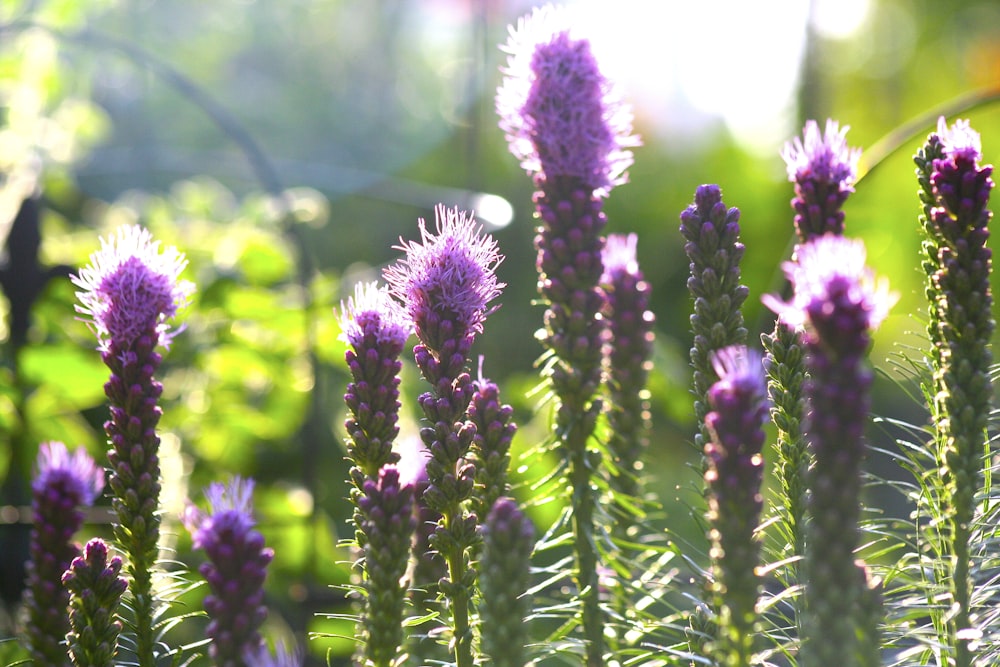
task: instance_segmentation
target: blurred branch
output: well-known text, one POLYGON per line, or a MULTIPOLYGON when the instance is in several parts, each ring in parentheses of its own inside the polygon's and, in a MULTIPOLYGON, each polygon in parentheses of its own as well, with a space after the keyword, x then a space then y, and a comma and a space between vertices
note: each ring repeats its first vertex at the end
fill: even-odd
POLYGON ((899 126, 881 138, 861 155, 856 182, 860 181, 893 154, 927 128, 935 127, 938 117, 951 117, 978 109, 1000 101, 1000 85, 972 91, 932 108, 913 119, 899 126))

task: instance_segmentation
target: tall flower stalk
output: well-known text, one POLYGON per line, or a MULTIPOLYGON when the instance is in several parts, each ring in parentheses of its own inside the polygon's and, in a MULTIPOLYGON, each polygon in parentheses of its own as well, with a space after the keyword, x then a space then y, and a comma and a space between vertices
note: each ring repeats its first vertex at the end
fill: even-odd
POLYGON ((80 552, 80 547, 72 539, 83 523, 83 508, 90 507, 104 486, 104 474, 82 448, 70 454, 63 443, 47 442, 40 445, 35 476, 32 486, 32 504, 33 526, 30 537, 24 605, 26 612, 25 636, 29 652, 36 665, 62 665, 68 662, 64 642, 70 627, 68 619, 70 596, 62 584, 62 576, 80 552))
POLYGON ((156 607, 151 579, 157 556, 160 520, 158 510, 160 493, 159 440, 156 430, 162 412, 157 403, 163 386, 153 378, 162 360, 158 346, 168 347, 177 330, 170 328, 166 322, 188 303, 194 285, 179 279, 187 261, 173 246, 162 252, 148 231, 138 226, 124 226, 111 238, 101 240, 101 249, 90 256, 90 264, 72 278, 79 289, 77 311, 85 317, 98 339, 98 349, 111 374, 105 388, 111 416, 104 426, 110 447, 108 454, 111 470, 109 484, 113 493, 112 506, 116 514, 115 536, 128 561, 129 597, 139 667, 153 667, 155 642, 153 622, 156 607))
MULTIPOLYGON (((863 433, 869 417, 872 374, 866 363, 871 331, 881 323, 895 299, 884 281, 876 282, 866 265, 863 243, 828 234, 798 247, 796 260, 784 266, 795 293, 788 303, 768 294, 763 301, 792 329, 802 327, 808 377, 805 387, 807 410, 805 437, 815 462, 807 474, 809 516, 805 558, 806 585, 804 643, 800 654, 802 667, 857 664, 856 614, 864 600, 853 553, 859 543, 861 467, 866 451, 863 433)), ((861 635, 874 633, 869 627, 861 635)))
POLYGON ((480 377, 475 383, 475 389, 468 412, 468 417, 477 427, 471 450, 471 457, 476 469, 476 485, 471 508, 483 521, 497 500, 509 494, 508 470, 510 462, 510 447, 518 426, 513 421, 513 409, 510 405, 502 403, 498 385, 483 376, 480 368, 480 377))
MULTIPOLYGON (((768 391, 772 403, 771 414, 777 429, 775 466, 786 532, 793 556, 803 556, 805 539, 805 475, 809 465, 809 454, 803 436, 805 359, 799 335, 779 319, 772 334, 761 335, 766 354, 765 365, 768 376, 768 391)), ((844 227, 843 205, 853 190, 861 150, 849 147, 846 140, 847 127, 840 128, 836 121, 828 120, 823 131, 815 120, 806 121, 802 138, 796 137, 785 145, 782 154, 795 195, 791 201, 797 242, 801 244, 827 234, 843 235, 844 227)))
POLYGON ((763 425, 767 417, 766 388, 760 355, 740 346, 731 346, 713 353, 712 362, 719 379, 709 389, 707 399, 710 411, 706 416, 706 426, 711 438, 704 448, 707 464, 705 479, 708 495, 708 518, 712 560, 714 604, 719 614, 717 637, 712 653, 719 667, 750 667, 757 626, 757 601, 760 585, 757 569, 760 546, 754 535, 759 523, 763 502, 761 491, 764 470, 762 452, 765 437, 763 425))
POLYGON ((436 234, 428 230, 424 221, 420 221, 421 242, 403 242, 400 247, 406 255, 384 272, 392 294, 403 303, 420 342, 414 347, 415 362, 432 389, 418 398, 427 422, 420 434, 431 456, 427 464, 428 486, 423 497, 428 507, 442 515, 430 544, 447 562, 448 575, 440 581, 440 590, 450 602, 453 653, 458 667, 472 666, 473 629, 470 620, 470 604, 477 574, 471 564, 474 549, 478 541, 477 522, 468 505, 475 485, 475 468, 467 458, 477 430, 466 414, 476 388, 468 370, 471 347, 503 286, 494 272, 502 257, 492 236, 484 235, 472 215, 442 206, 436 208, 436 234))
POLYGON ((699 432, 694 439, 697 447, 701 452, 710 435, 705 424, 708 389, 719 379, 710 358, 713 352, 734 345, 746 345, 747 335, 741 308, 749 293, 748 288, 740 283, 740 265, 745 249, 739 238, 739 209, 725 207, 718 185, 701 185, 696 189, 694 203, 680 214, 680 230, 685 240, 685 251, 690 261, 690 275, 687 285, 693 299, 693 313, 690 319, 694 339, 690 355, 694 373, 695 416, 699 425, 699 432))
POLYGON ((227 484, 213 483, 204 491, 210 507, 206 513, 191 505, 185 513, 184 522, 192 535, 194 548, 203 549, 208 559, 199 569, 208 583, 210 591, 203 602, 210 621, 204 633, 212 640, 207 651, 217 667, 242 667, 247 656, 259 653, 264 644, 259 630, 267 615, 263 586, 274 552, 266 546, 262 534, 256 530, 252 504, 253 480, 235 477, 227 484))
POLYGON ((546 309, 539 337, 546 350, 543 372, 556 398, 555 434, 566 461, 576 556, 575 578, 582 605, 582 622, 586 648, 586 663, 592 667, 604 664, 604 620, 599 599, 594 477, 600 466, 600 452, 588 444, 603 406, 596 396, 602 380, 602 348, 607 330, 603 319, 604 295, 600 287, 604 227, 603 198, 626 179, 626 171, 632 160, 630 148, 639 144, 632 132, 632 111, 623 104, 616 88, 602 75, 587 40, 575 35, 567 14, 546 6, 521 19, 503 48, 509 55, 495 104, 511 150, 534 180, 537 189, 534 200, 539 221, 536 237, 538 290, 546 309))
POLYGON ((995 328, 990 280, 992 252, 986 246, 992 214, 987 207, 993 185, 992 166, 981 166, 980 136, 962 119, 949 126, 941 117, 936 131, 915 158, 921 188, 924 267, 927 278, 926 291, 929 301, 928 333, 930 340, 931 381, 927 392, 933 399, 931 407, 941 474, 942 502, 945 519, 944 552, 951 557, 952 566, 949 576, 953 609, 948 625, 948 643, 957 667, 966 667, 974 662, 969 640, 975 635, 970 610, 971 571, 970 539, 975 510, 975 499, 982 485, 984 462, 990 454, 986 429, 992 395, 989 371, 992 360, 991 337, 995 328))

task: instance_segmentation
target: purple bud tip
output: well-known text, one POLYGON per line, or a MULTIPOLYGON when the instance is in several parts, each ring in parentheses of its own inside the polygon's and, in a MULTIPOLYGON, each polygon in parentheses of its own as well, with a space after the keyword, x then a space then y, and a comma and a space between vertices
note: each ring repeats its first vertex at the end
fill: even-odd
POLYGON ((954 124, 949 127, 944 116, 938 119, 937 133, 942 143, 943 152, 952 157, 964 157, 973 161, 979 160, 982 153, 980 134, 972 129, 970 123, 967 119, 956 120, 954 124))
POLYGON ((75 495, 79 506, 90 506, 104 487, 105 483, 104 471, 98 467, 82 447, 70 454, 62 442, 45 442, 40 445, 37 462, 37 471, 32 486, 35 493, 42 494, 47 489, 60 482, 65 483, 70 493, 75 495))
POLYGON ((402 242, 397 248, 405 252, 405 257, 383 271, 390 293, 406 306, 407 312, 419 332, 426 324, 428 315, 433 311, 444 320, 454 322, 457 334, 482 331, 482 324, 492 309, 488 304, 499 296, 505 284, 498 281, 495 271, 503 259, 492 236, 484 234, 472 215, 458 209, 437 205, 436 210, 436 234, 429 232, 423 219, 419 221, 421 242, 402 242))
POLYGON ((639 145, 639 139, 632 132, 632 111, 622 102, 620 92, 600 72, 588 41, 575 35, 575 25, 567 10, 547 5, 522 18, 509 31, 509 39, 502 48, 509 56, 507 65, 502 70, 505 76, 496 96, 496 108, 511 151, 529 173, 543 173, 548 178, 567 176, 578 178, 601 195, 607 194, 613 186, 625 183, 633 157, 629 148, 639 145))
POLYGON ((194 289, 191 283, 179 279, 187 263, 184 255, 172 246, 160 253, 160 242, 153 240, 149 231, 137 225, 119 227, 116 236, 101 239, 101 249, 90 256, 90 264, 72 277, 73 283, 83 291, 76 293, 80 303, 76 307, 77 312, 84 315, 97 336, 100 351, 108 351, 113 341, 122 348, 130 348, 145 331, 155 328, 166 347, 177 332, 166 325, 166 321, 187 305, 194 289))
POLYGON ((358 349, 362 348, 366 334, 373 334, 378 344, 386 344, 402 348, 413 330, 413 325, 406 312, 391 296, 386 287, 379 287, 376 282, 356 284, 354 298, 349 298, 346 304, 342 302, 339 317, 342 332, 341 339, 358 349))
POLYGON ((623 274, 633 276, 638 276, 639 270, 637 259, 637 236, 634 232, 627 235, 613 234, 608 235, 605 245, 602 251, 602 259, 604 267, 604 274, 601 279, 601 283, 612 283, 615 275, 623 274))
POLYGON ((833 303, 836 294, 841 294, 864 313, 866 327, 870 330, 877 328, 898 298, 898 294, 890 292, 887 280, 875 278, 872 272, 865 264, 866 254, 863 242, 831 234, 826 234, 796 248, 796 261, 784 262, 783 269, 794 287, 794 295, 791 301, 784 302, 774 295, 765 295, 761 300, 788 326, 798 328, 812 323, 810 313, 822 312, 824 304, 833 303))
POLYGON ((847 143, 846 136, 849 126, 840 127, 835 120, 827 120, 825 132, 821 132, 818 123, 814 120, 808 120, 805 125, 802 138, 797 137, 786 144, 781 154, 786 163, 790 182, 799 182, 813 180, 838 184, 844 188, 850 188, 855 181, 861 150, 857 148, 850 148, 847 143))
POLYGON ((253 480, 235 476, 229 484, 213 483, 204 491, 211 510, 206 514, 191 504, 186 508, 183 518, 184 524, 192 534, 194 547, 203 548, 215 541, 215 536, 222 527, 231 529, 238 534, 245 535, 255 524, 252 512, 252 496, 254 485, 253 480))

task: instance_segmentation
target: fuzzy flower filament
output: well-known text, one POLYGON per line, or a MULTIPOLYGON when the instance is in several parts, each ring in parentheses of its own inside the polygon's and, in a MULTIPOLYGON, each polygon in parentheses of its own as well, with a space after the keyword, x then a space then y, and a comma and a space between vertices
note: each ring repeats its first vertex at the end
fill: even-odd
POLYGON ((467 419, 467 412, 475 390, 468 368, 470 349, 488 314, 496 307, 491 304, 505 286, 497 280, 495 271, 502 258, 494 238, 484 235, 472 215, 442 206, 436 208, 436 233, 429 232, 423 220, 420 221, 421 241, 401 244, 405 256, 384 271, 392 295, 404 304, 420 342, 414 347, 415 362, 432 389, 418 398, 428 424, 420 432, 431 456, 426 468, 429 484, 423 498, 429 508, 442 514, 431 544, 447 562, 449 575, 440 582, 441 592, 450 600, 455 659, 459 667, 472 666, 472 628, 469 617, 471 597, 476 575, 471 565, 472 550, 478 541, 476 517, 467 508, 475 483, 475 467, 467 460, 476 432, 475 424, 467 419))
POLYGON ((122 568, 122 559, 117 556, 109 557, 109 548, 103 540, 96 538, 87 543, 82 556, 76 558, 62 577, 63 585, 70 594, 70 631, 66 637, 72 662, 77 667, 111 667, 118 651, 118 640, 123 626, 116 616, 121 598, 127 587, 127 581, 119 576, 122 568))
POLYGON ((828 234, 799 247, 796 261, 784 265, 795 292, 789 303, 767 294, 763 301, 791 328, 802 328, 808 376, 805 388, 808 409, 804 434, 815 462, 808 475, 810 521, 806 549, 805 634, 801 657, 803 667, 822 667, 833 664, 851 664, 857 648, 854 618, 862 597, 853 553, 859 542, 861 467, 865 452, 864 431, 870 409, 870 389, 873 377, 865 362, 872 331, 882 322, 895 299, 884 281, 876 281, 866 266, 863 243, 828 234))
POLYGON ((848 147, 846 140, 847 125, 841 129, 836 121, 827 120, 825 131, 821 131, 818 123, 814 120, 809 120, 804 127, 802 139, 797 137, 785 145, 782 155, 786 163, 789 179, 795 186, 795 197, 790 201, 795 213, 794 224, 800 243, 828 233, 844 234, 844 215, 842 207, 848 196, 854 191, 853 186, 856 178, 861 149, 848 147))
POLYGON ((924 262, 923 267, 927 277, 926 292, 929 302, 928 330, 930 342, 932 412, 942 476, 942 500, 946 523, 945 550, 951 555, 955 570, 948 573, 956 612, 950 620, 948 642, 955 652, 956 665, 963 667, 973 663, 969 641, 960 637, 972 628, 970 601, 970 540, 976 497, 982 486, 986 429, 993 392, 989 373, 992 360, 991 339, 995 326, 990 282, 992 251, 986 247, 992 213, 987 207, 993 185, 991 165, 981 166, 980 138, 967 121, 959 120, 950 126, 941 117, 936 133, 931 135, 926 146, 916 156, 924 213, 922 217, 924 262))
POLYGON ((263 587, 268 567, 274 556, 273 550, 265 546, 264 537, 256 530, 252 510, 252 495, 254 484, 252 480, 234 477, 229 484, 213 483, 204 491, 210 507, 208 513, 189 505, 184 517, 185 524, 192 535, 194 548, 203 549, 208 560, 198 568, 210 587, 203 604, 210 620, 205 635, 212 639, 208 651, 215 664, 221 667, 242 667, 247 652, 257 652, 263 644, 259 629, 267 615, 263 587))
POLYGON ((37 665, 63 665, 67 659, 64 641, 70 628, 68 618, 69 594, 62 585, 62 576, 80 552, 79 546, 73 542, 73 536, 82 526, 84 517, 82 509, 91 506, 104 486, 104 473, 81 448, 70 454, 63 443, 47 442, 40 445, 32 488, 32 504, 33 526, 30 537, 24 605, 26 612, 25 636, 28 650, 37 665))
POLYGON ((194 287, 179 277, 187 262, 173 246, 163 251, 148 231, 138 226, 120 227, 115 236, 101 241, 101 249, 90 256, 90 264, 71 279, 79 289, 77 311, 84 316, 96 335, 102 359, 112 373, 105 387, 111 417, 104 426, 110 447, 108 454, 111 470, 109 484, 114 495, 112 506, 118 518, 114 528, 117 541, 128 557, 129 593, 136 626, 137 654, 141 667, 152 667, 154 646, 153 619, 155 602, 152 591, 151 574, 156 560, 160 520, 157 512, 160 494, 159 437, 155 431, 162 412, 157 403, 163 386, 153 378, 163 358, 155 349, 162 344, 166 349, 177 332, 167 323, 188 303, 194 287))
POLYGON ((547 307, 539 338, 548 352, 543 371, 557 397, 556 428, 566 455, 577 556, 576 577, 583 604, 583 630, 587 643, 587 665, 603 665, 603 620, 597 597, 598 586, 592 473, 597 470, 600 453, 587 447, 602 406, 595 396, 602 382, 602 348, 607 330, 601 314, 605 299, 599 283, 602 272, 603 228, 607 225, 602 202, 613 187, 624 182, 633 157, 629 149, 640 142, 632 133, 632 115, 615 86, 601 74, 588 40, 578 37, 567 12, 547 6, 518 21, 503 49, 509 56, 495 104, 512 152, 534 179, 537 190, 534 198, 539 224, 534 244, 537 252, 538 290, 547 307))
POLYGON ((717 664, 727 667, 750 666, 757 620, 756 607, 760 584, 756 569, 759 562, 760 545, 754 538, 762 508, 764 423, 767 417, 766 385, 760 355, 741 346, 731 346, 713 353, 712 361, 719 379, 709 390, 707 399, 710 410, 704 419, 711 439, 704 445, 707 467, 704 475, 708 494, 708 514, 715 604, 719 612, 718 633, 713 652, 717 664))

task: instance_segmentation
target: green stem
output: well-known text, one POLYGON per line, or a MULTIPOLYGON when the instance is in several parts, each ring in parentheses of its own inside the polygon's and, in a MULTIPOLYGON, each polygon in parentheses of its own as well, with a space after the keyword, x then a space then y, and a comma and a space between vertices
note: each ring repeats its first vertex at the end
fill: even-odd
MULTIPOLYGON (((466 558, 466 550, 458 544, 454 544, 446 556, 450 583, 447 588, 452 611, 453 651, 457 667, 473 667, 472 642, 473 637, 470 626, 469 617, 470 591, 463 581, 469 568, 466 558)), ((452 507, 444 516, 446 531, 451 532, 455 521, 462 521, 462 511, 460 507, 452 507)))

